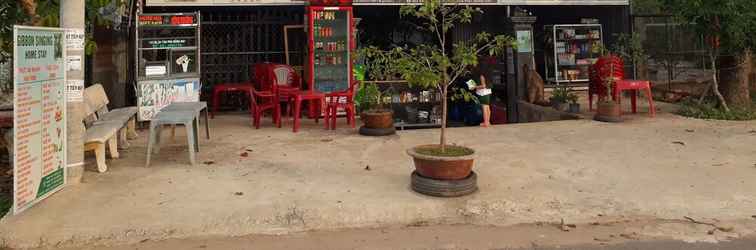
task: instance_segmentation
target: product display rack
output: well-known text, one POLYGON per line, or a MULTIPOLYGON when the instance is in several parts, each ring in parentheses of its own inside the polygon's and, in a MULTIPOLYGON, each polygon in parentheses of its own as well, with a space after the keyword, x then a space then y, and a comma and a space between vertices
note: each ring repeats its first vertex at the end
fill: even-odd
POLYGON ((430 90, 419 89, 410 87, 406 80, 391 80, 387 81, 365 81, 364 84, 375 83, 383 93, 387 93, 382 102, 390 106, 394 114, 394 123, 395 127, 402 130, 408 128, 435 128, 441 126, 441 96, 440 92, 434 89, 430 90))
POLYGON ((326 93, 345 91, 353 84, 352 65, 352 51, 355 47, 353 33, 352 7, 344 6, 309 6, 307 11, 308 25, 308 43, 309 61, 307 65, 307 75, 311 89, 326 93))
POLYGON ((200 12, 190 13, 171 13, 141 14, 137 15, 136 32, 136 57, 135 70, 137 82, 135 87, 137 95, 138 117, 140 121, 149 120, 163 108, 173 102, 192 101, 199 101, 201 67, 200 42, 200 12))
POLYGON ((553 84, 570 84, 579 83, 581 84, 589 82, 589 68, 597 60, 600 55, 594 52, 594 48, 598 45, 603 45, 603 33, 601 24, 564 24, 562 25, 553 25, 545 26, 545 30, 548 35, 547 47, 550 47, 553 51, 545 53, 545 66, 546 80, 553 84))

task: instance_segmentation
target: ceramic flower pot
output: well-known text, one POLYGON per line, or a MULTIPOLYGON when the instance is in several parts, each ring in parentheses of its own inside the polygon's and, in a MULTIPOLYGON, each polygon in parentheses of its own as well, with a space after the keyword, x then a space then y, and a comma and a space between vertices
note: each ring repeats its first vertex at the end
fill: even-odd
POLYGON ((621 122, 622 120, 620 113, 620 105, 613 101, 604 101, 598 103, 597 107, 597 111, 594 117, 594 120, 606 122, 621 122))
POLYGON ((383 129, 394 128, 393 119, 393 112, 389 110, 368 110, 363 112, 360 116, 366 128, 375 129, 383 129))
POLYGON ((429 178, 439 180, 459 180, 467 178, 471 174, 474 162, 475 151, 465 147, 448 145, 447 148, 452 147, 456 147, 470 153, 451 156, 445 156, 435 155, 427 153, 427 149, 435 148, 439 148, 439 145, 420 145, 407 150, 407 154, 412 156, 416 171, 420 175, 429 178))

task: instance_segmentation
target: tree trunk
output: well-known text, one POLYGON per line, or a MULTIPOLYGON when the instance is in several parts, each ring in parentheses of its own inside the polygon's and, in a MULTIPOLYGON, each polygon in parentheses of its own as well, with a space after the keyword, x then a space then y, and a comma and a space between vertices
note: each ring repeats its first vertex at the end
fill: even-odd
POLYGON ((744 109, 750 108, 751 102, 749 87, 749 76, 751 67, 751 52, 746 50, 743 54, 735 56, 724 56, 720 58, 720 77, 721 83, 719 88, 729 106, 733 108, 744 109))
POLYGON ((446 146, 446 137, 447 115, 447 90, 446 86, 442 86, 441 88, 442 104, 442 117, 440 135, 440 146, 442 150, 442 152, 445 152, 446 146))
POLYGON ((750 84, 750 88, 752 92, 752 95, 755 91, 756 93, 756 63, 754 63, 754 60, 756 60, 756 55, 752 55, 751 60, 751 65, 750 84))

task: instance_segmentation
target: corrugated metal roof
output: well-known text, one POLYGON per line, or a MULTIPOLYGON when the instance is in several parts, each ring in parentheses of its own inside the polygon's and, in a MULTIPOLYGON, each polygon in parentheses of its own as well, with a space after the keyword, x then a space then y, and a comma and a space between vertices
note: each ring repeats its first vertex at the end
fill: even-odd
POLYGON ((629 0, 498 0, 498 4, 509 5, 629 5, 629 0))
MULTIPOLYGON (((270 5, 303 5, 306 1, 298 0, 146 0, 146 6, 229 6, 234 5, 238 6, 253 5, 259 6, 270 5)), ((465 4, 476 5, 629 5, 629 0, 459 0, 465 4)), ((421 3, 423 0, 353 0, 355 5, 393 5, 414 4, 421 3)))

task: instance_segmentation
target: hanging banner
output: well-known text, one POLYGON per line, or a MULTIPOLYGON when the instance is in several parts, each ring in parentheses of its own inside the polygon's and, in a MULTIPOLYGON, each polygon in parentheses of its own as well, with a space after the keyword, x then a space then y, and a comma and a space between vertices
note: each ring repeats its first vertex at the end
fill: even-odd
POLYGON ((13 213, 17 214, 61 189, 66 184, 66 125, 65 50, 64 31, 60 29, 18 26, 14 26, 14 146, 14 192, 13 213))

